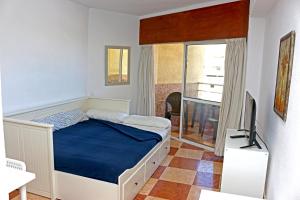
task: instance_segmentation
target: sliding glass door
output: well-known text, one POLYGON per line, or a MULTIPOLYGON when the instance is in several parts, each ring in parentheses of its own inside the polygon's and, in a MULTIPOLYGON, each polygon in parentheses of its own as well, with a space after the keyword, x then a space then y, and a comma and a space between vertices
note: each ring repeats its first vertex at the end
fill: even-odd
POLYGON ((193 43, 185 45, 185 64, 183 90, 182 107, 181 122, 182 120, 181 133, 181 137, 187 140, 211 147, 214 147, 217 133, 220 106, 222 98, 224 79, 224 69, 226 44, 222 42, 216 42, 212 43, 193 43))

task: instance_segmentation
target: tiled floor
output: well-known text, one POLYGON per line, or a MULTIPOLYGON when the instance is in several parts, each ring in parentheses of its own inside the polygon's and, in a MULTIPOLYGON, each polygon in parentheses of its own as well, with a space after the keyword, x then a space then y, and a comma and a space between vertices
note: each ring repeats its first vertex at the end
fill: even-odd
POLYGON ((189 125, 187 130, 183 131, 183 138, 205 145, 212 147, 215 147, 215 140, 213 136, 214 132, 214 129, 212 125, 208 122, 205 124, 205 128, 202 135, 199 131, 199 124, 197 124, 193 127, 192 127, 189 125))
MULTIPOLYGON (((187 129, 188 130, 183 131, 182 137, 185 139, 198 143, 214 148, 215 146, 215 142, 216 142, 213 136, 214 132, 214 129, 209 122, 207 122, 204 130, 203 134, 200 134, 199 131, 199 124, 197 124, 193 127, 192 128, 190 123, 187 129)), ((172 127, 172 136, 176 138, 179 138, 179 131, 178 127, 174 127, 173 129, 172 127)))
POLYGON ((177 140, 171 140, 171 150, 168 156, 146 184, 134 200, 198 200, 200 195, 201 189, 216 190, 217 192, 220 188, 220 182, 222 170, 223 160, 221 157, 217 157, 211 152, 206 151, 200 148, 176 141, 177 140))
MULTIPOLYGON (((200 195, 201 189, 218 190, 220 189, 220 182, 223 160, 221 157, 217 157, 211 152, 206 151, 200 148, 184 143, 179 142, 175 140, 171 140, 171 151, 167 157, 155 172, 150 180, 145 185, 135 199, 136 200, 198 200, 200 195)), ((35 195, 29 194, 27 199, 34 200, 49 200, 46 198, 40 197, 35 195)), ((14 200, 18 200, 18 196, 12 199, 14 200)))

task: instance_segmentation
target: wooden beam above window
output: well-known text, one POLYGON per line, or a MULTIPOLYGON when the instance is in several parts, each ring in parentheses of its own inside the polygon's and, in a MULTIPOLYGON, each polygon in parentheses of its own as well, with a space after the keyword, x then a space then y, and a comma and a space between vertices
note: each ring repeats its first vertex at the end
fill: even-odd
POLYGON ((240 0, 240 1, 202 8, 183 12, 148 18, 140 20, 140 44, 151 44, 176 42, 199 41, 221 39, 234 38, 247 37, 249 20, 249 0, 240 0))

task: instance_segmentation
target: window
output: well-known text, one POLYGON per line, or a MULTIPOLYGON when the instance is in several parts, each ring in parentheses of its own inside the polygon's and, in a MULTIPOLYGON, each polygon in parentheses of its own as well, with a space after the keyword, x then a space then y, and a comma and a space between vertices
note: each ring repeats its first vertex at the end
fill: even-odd
POLYGON ((224 68, 225 60, 226 44, 213 44, 201 45, 195 44, 187 46, 187 61, 185 83, 185 97, 192 98, 200 99, 209 101, 220 102, 222 97, 224 80, 224 68))
POLYGON ((129 84, 130 80, 129 72, 130 66, 130 47, 107 46, 106 46, 105 49, 106 73, 105 77, 107 86, 112 85, 124 85, 129 84))
POLYGON ((225 70, 226 44, 222 41, 217 41, 195 42, 186 44, 185 49, 186 49, 185 54, 186 60, 184 74, 184 87, 183 106, 181 118, 182 125, 181 128, 181 135, 183 138, 206 146, 215 147, 218 127, 218 123, 223 90, 225 70))

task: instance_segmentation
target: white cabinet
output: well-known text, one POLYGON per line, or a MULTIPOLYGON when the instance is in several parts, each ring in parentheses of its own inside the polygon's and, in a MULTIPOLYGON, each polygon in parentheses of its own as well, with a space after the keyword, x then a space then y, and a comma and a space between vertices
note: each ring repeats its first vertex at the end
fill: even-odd
POLYGON ((265 186, 266 174, 267 170, 268 158, 269 154, 265 146, 262 141, 258 137, 257 140, 262 148, 263 149, 259 149, 255 146, 245 149, 241 149, 240 147, 248 145, 249 141, 248 138, 243 138, 233 139, 229 137, 232 135, 240 135, 245 133, 232 129, 228 129, 226 138, 225 147, 223 169, 221 187, 221 192, 242 195, 258 198, 263 198, 265 186))

